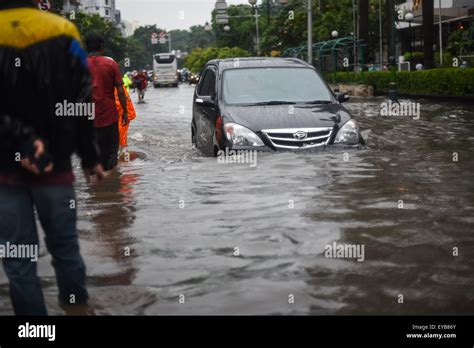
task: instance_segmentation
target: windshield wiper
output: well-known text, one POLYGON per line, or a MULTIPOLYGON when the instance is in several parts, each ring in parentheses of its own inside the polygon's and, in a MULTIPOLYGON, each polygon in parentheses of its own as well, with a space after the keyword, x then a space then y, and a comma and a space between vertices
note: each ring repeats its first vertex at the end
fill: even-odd
POLYGON ((266 102, 261 102, 245 104, 248 105, 252 106, 263 105, 285 105, 296 104, 295 102, 287 101, 264 101, 266 102))
POLYGON ((329 100, 315 100, 311 101, 305 102, 302 104, 332 104, 333 102, 329 100))

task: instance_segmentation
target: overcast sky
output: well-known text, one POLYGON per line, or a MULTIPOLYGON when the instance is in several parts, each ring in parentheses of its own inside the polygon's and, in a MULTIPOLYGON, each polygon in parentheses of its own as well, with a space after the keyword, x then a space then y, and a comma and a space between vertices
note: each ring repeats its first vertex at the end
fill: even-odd
MULTIPOLYGON (((141 25, 149 25, 156 24, 158 27, 169 30, 176 29, 187 29, 193 25, 204 25, 205 21, 210 21, 211 17, 211 13, 215 4, 215 0, 116 0, 116 6, 121 12, 122 19, 130 21, 139 21, 141 25)), ((248 3, 248 0, 227 0, 227 4, 237 4, 248 3)))

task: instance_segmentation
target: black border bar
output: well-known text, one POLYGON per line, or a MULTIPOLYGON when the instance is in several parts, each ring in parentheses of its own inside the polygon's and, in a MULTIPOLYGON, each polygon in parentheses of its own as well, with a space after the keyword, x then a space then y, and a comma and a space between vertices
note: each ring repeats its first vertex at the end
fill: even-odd
POLYGON ((43 346, 62 344, 83 344, 118 345, 122 344, 134 346, 142 345, 183 344, 190 345, 207 344, 282 344, 290 346, 305 344, 335 344, 342 345, 377 344, 421 346, 432 346, 441 345, 474 347, 474 316, 132 316, 60 317, 0 317, 0 347, 7 348, 11 345, 20 345, 39 344, 43 346), (55 325, 55 339, 52 343, 46 338, 18 338, 19 327, 27 323, 31 325, 55 325), (408 338, 406 334, 456 334, 455 338, 436 338, 432 337, 408 338))

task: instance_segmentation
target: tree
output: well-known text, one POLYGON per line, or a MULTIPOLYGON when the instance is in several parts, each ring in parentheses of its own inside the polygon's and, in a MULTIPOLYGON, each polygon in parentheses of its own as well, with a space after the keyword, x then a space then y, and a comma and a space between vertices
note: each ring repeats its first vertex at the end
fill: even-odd
POLYGON ((470 34, 468 30, 461 29, 457 29, 450 34, 448 40, 447 50, 454 56, 463 55, 469 55, 474 52, 474 39, 470 39, 470 34))
POLYGON ((133 35, 127 39, 127 53, 130 60, 130 70, 147 69, 152 69, 152 58, 155 53, 165 53, 169 51, 168 44, 152 44, 151 39, 152 32, 158 34, 164 30, 159 28, 154 25, 149 25, 145 26, 142 26, 136 29, 133 35))
POLYGON ((76 25, 83 39, 90 34, 95 33, 103 36, 105 43, 105 55, 110 56, 118 62, 122 62, 126 56, 126 49, 127 45, 126 40, 122 37, 121 33, 112 22, 106 20, 95 14, 93 15, 82 13, 77 13, 73 21, 76 25))
POLYGON ((187 51, 190 52, 195 48, 205 48, 213 46, 216 44, 214 34, 205 30, 204 26, 199 25, 195 25, 190 27, 188 36, 187 45, 187 51))
POLYGON ((183 52, 187 50, 188 39, 189 35, 189 31, 185 30, 172 30, 168 32, 171 36, 171 42, 172 50, 179 50, 183 52))
MULTIPOLYGON (((229 20, 230 31, 223 31, 223 26, 217 24, 215 19, 216 11, 213 11, 212 18, 212 27, 216 35, 217 47, 239 47, 245 50, 255 52, 254 47, 255 43, 254 39, 256 36, 256 27, 254 13, 249 5, 230 5, 227 12, 230 17, 229 20), (240 16, 247 16, 245 17, 238 17, 240 16)), ((259 21, 260 28, 263 26, 264 21, 260 16, 259 21)))
POLYGON ((186 67, 193 72, 197 72, 202 70, 205 64, 210 60, 218 58, 221 59, 228 58, 247 57, 251 56, 249 52, 237 47, 232 48, 226 47, 221 48, 213 47, 207 48, 197 48, 193 49, 191 53, 186 57, 185 62, 186 67))

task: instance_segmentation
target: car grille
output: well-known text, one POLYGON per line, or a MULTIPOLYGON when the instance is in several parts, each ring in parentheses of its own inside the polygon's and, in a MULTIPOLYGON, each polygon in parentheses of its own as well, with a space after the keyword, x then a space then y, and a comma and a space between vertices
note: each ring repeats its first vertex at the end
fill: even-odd
POLYGON ((262 131, 274 147, 288 149, 305 149, 325 145, 329 142, 333 129, 330 127, 322 127, 320 128, 305 128, 283 129, 272 129, 262 130, 262 131))

